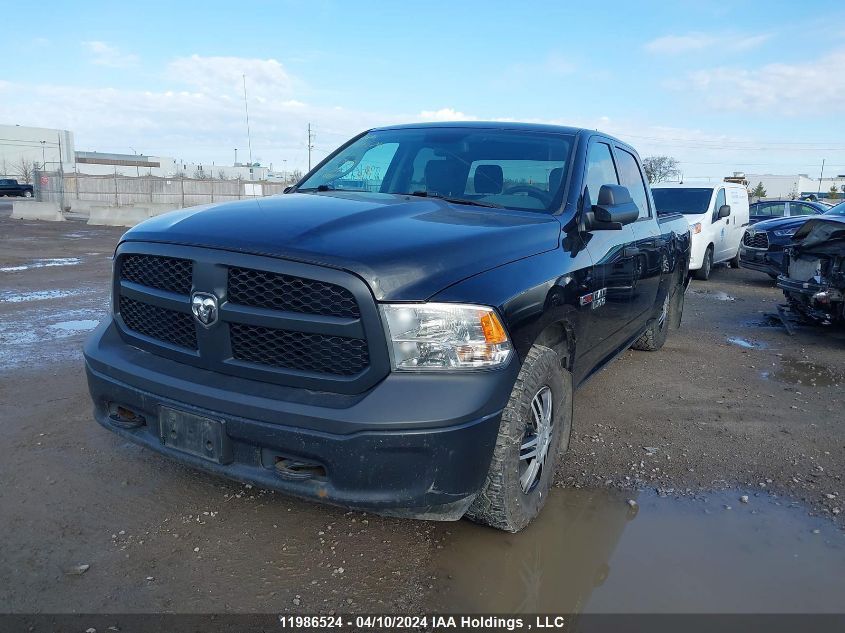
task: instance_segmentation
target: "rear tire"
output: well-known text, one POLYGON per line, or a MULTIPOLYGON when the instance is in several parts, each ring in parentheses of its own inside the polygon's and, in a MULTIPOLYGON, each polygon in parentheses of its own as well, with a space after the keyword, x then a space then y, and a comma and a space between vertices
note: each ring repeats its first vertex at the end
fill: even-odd
POLYGON ((730 268, 737 269, 741 268, 739 252, 738 250, 736 254, 732 259, 729 260, 729 264, 730 268))
POLYGON ((23 197, 27 198, 31 198, 32 197, 32 193, 28 191, 25 191, 23 195, 23 197))
POLYGON ((673 318, 673 304, 671 300, 671 288, 665 297, 661 311, 657 318, 652 321, 646 330, 634 343, 631 347, 636 350, 645 351, 656 351, 663 347, 667 338, 669 328, 673 318))
POLYGON ((517 532, 524 528, 537 516, 547 500, 560 454, 568 448, 572 424, 573 402, 571 373, 561 367, 560 358, 552 349, 535 344, 527 355, 502 415, 499 432, 490 467, 484 485, 465 516, 472 521, 510 532, 517 532), (537 415, 538 403, 541 410, 548 404, 547 415, 537 415), (544 417, 545 423, 537 422, 544 417))
POLYGON ((709 245, 705 253, 701 268, 695 271, 694 274, 695 279, 703 281, 708 281, 713 265, 713 247, 709 245))

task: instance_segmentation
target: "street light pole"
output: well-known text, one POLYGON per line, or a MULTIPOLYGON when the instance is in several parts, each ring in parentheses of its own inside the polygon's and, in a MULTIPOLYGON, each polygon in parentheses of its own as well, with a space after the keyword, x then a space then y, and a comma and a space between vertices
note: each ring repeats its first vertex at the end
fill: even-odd
POLYGON ((234 165, 232 166, 237 166, 238 163, 237 159, 237 155, 238 149, 236 148, 234 148, 234 165))
POLYGON ((46 142, 45 140, 41 140, 40 142, 42 146, 42 159, 41 170, 44 171, 46 166, 45 160, 45 150, 46 142))

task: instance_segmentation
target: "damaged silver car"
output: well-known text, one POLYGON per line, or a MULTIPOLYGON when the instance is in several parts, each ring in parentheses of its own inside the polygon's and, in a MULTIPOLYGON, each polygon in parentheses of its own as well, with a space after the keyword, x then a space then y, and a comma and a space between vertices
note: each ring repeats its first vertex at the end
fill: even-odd
POLYGON ((777 285, 783 290, 791 309, 804 319, 815 323, 845 325, 845 202, 820 216, 810 219, 797 230, 784 259, 784 272, 778 278, 777 285))

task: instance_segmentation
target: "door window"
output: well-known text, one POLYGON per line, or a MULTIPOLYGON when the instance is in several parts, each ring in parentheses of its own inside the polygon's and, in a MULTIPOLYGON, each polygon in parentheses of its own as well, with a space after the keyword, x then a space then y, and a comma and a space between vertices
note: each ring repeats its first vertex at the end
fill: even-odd
POLYGON ((646 218, 650 216, 647 192, 645 183, 640 169, 636 159, 632 154, 625 150, 617 147, 617 153, 620 183, 628 188, 632 198, 639 210, 639 218, 646 218))
POLYGON ((816 209, 810 205, 804 203, 790 202, 790 215, 795 216, 814 215, 818 213, 816 209))
POLYGON ((600 189, 602 185, 609 184, 619 184, 616 170, 609 145, 605 143, 595 143, 589 148, 587 160, 586 186, 589 192, 590 201, 593 205, 597 202, 600 189))
POLYGON ((719 210, 722 206, 726 204, 726 198, 724 189, 719 189, 717 194, 713 212, 712 217, 711 223, 716 222, 719 218, 719 210))
POLYGON ((757 208, 754 215, 762 217, 784 217, 786 210, 786 202, 773 202, 771 203, 761 203, 757 208))

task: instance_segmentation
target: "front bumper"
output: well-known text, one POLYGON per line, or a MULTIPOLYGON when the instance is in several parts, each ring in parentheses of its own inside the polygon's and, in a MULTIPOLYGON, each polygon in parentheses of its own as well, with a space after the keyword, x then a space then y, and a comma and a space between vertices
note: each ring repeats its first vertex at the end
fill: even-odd
POLYGON ((750 249, 741 245, 739 253, 740 257, 740 267, 746 268, 763 272, 776 277, 782 273, 783 255, 783 250, 770 250, 750 249))
POLYGON ((151 354, 124 343, 111 320, 98 327, 84 346, 86 369, 96 419, 101 425, 131 440, 193 467, 296 496, 388 515, 453 520, 462 516, 480 489, 490 464, 502 414, 519 369, 515 358, 502 370, 456 373, 445 375, 392 373, 368 392, 355 396, 314 392, 222 375, 151 354), (213 462, 166 446, 160 437, 159 414, 162 405, 223 422, 229 463, 213 462), (274 463, 281 459, 320 465, 323 473, 303 480, 290 480, 278 472, 274 463), (116 405, 126 408, 145 418, 145 425, 127 429, 110 416, 116 405))

